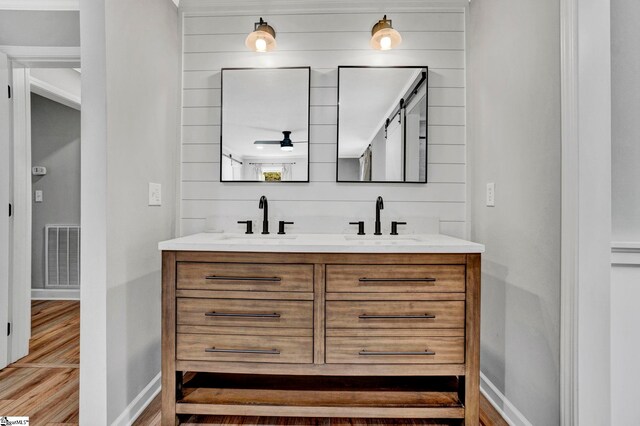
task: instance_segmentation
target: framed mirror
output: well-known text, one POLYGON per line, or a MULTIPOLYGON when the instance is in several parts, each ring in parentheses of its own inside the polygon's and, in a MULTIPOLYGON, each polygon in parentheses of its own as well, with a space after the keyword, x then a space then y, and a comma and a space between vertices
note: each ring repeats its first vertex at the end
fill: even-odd
POLYGON ((221 69, 221 132, 220 155, 220 178, 222 182, 309 182, 309 123, 310 67, 296 67, 292 68, 229 68, 221 69))
POLYGON ((426 183, 427 173, 428 68, 411 66, 401 67, 379 67, 339 66, 338 71, 338 127, 337 182, 393 182, 426 183))

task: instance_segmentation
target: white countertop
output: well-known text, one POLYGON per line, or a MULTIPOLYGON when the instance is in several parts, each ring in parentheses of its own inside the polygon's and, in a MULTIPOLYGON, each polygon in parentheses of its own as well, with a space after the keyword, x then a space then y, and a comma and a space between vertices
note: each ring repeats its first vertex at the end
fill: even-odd
POLYGON ((485 249, 483 245, 440 234, 387 235, 378 236, 370 235, 365 236, 336 234, 291 234, 283 235, 271 234, 267 235, 255 234, 250 235, 229 233, 200 233, 159 243, 159 249, 169 251, 221 251, 244 252, 286 252, 309 253, 483 253, 485 249))

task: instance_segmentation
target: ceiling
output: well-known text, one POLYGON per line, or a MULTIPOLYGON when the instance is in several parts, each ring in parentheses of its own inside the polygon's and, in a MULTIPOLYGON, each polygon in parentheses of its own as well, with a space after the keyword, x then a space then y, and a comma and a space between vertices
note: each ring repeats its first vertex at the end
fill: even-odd
POLYGON ((283 152, 278 145, 270 146, 253 144, 257 140, 283 140, 282 130, 292 131, 291 139, 294 143, 294 151, 286 153, 290 156, 306 155, 308 143, 295 143, 296 142, 308 142, 309 86, 309 68, 297 69, 264 69, 224 70, 222 78, 222 131, 223 151, 231 153, 239 157, 281 157, 283 152))
POLYGON ((352 158, 359 157, 369 144, 398 104, 403 95, 409 90, 411 85, 420 74, 422 68, 340 68, 339 107, 339 158, 352 158))
POLYGON ((437 8, 463 10, 470 0, 395 0, 391 2, 387 0, 351 0, 347 1, 341 0, 180 0, 180 8, 187 13, 215 13, 220 16, 242 13, 272 14, 285 13, 293 14, 298 13, 332 13, 349 12, 354 13, 377 12, 381 13, 406 12, 414 12, 437 8))

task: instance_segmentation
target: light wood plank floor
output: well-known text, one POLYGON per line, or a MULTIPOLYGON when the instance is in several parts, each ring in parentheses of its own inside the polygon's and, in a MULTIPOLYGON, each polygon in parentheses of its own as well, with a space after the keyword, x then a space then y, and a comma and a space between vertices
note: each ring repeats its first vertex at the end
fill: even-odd
MULTIPOLYGON (((32 338, 30 342, 30 354, 17 362, 0 371, 0 415, 29 416, 32 425, 59 426, 78 424, 79 380, 79 302, 71 301, 32 301, 32 338)), ((193 416, 185 421, 184 425, 302 425, 368 426, 401 425, 436 425, 441 423, 432 421, 414 420, 368 419, 331 419, 219 416, 193 416)), ((155 426, 160 424, 160 398, 156 397, 134 424, 138 426, 155 426)), ((481 422, 483 426, 504 426, 508 425, 483 396, 481 402, 481 422)))
POLYGON ((0 371, 0 415, 29 416, 32 425, 49 425, 78 424, 79 382, 79 301, 32 301, 32 335, 29 355, 0 371))

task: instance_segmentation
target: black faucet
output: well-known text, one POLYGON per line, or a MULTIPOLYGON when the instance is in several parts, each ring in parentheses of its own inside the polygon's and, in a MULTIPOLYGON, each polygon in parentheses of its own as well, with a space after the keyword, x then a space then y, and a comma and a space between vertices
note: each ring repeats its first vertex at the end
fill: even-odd
POLYGON ((376 203, 376 211, 375 230, 374 235, 382 235, 381 231, 380 210, 384 209, 383 197, 379 196, 378 197, 376 203))
POLYGON ((259 208, 264 210, 263 211, 263 227, 262 234, 269 234, 268 212, 268 201, 265 195, 262 195, 259 201, 259 208))

